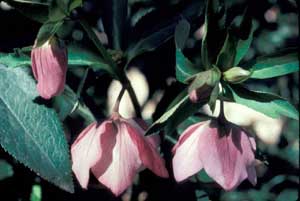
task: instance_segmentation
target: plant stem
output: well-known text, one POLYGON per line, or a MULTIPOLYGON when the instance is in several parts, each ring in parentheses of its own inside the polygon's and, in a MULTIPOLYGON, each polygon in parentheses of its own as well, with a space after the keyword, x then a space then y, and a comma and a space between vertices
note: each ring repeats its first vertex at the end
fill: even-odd
POLYGON ((87 68, 84 73, 83 77, 80 82, 76 93, 77 98, 79 99, 84 85, 88 74, 89 68, 87 68))
POLYGON ((109 64, 113 71, 113 75, 115 75, 114 79, 115 78, 121 82, 122 84, 127 90, 134 106, 135 112, 136 112, 136 116, 140 118, 141 116, 140 106, 137 99, 136 95, 128 78, 125 73, 126 72, 121 71, 106 50, 94 32, 85 20, 81 19, 80 23, 86 32, 101 54, 105 61, 109 64))
POLYGON ((114 106, 112 111, 114 112, 112 113, 119 113, 119 107, 120 103, 125 91, 125 87, 123 86, 120 92, 118 97, 117 98, 114 106))

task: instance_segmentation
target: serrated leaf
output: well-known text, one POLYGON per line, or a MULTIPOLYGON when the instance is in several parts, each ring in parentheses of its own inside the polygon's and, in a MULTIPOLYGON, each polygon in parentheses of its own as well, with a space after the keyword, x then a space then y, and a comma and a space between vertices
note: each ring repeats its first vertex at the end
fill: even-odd
POLYGON ((177 25, 175 29, 175 40, 176 48, 183 49, 185 45, 186 41, 188 38, 190 31, 190 25, 188 21, 184 19, 177 24, 177 25))
POLYGON ((58 21, 54 22, 47 22, 44 24, 43 24, 38 33, 36 40, 36 46, 38 47, 42 45, 51 37, 55 34, 62 25, 63 23, 63 21, 58 21))
POLYGON ((33 102, 38 95, 35 82, 23 68, 12 68, 0 67, 0 143, 2 147, 19 161, 45 179, 53 183, 66 191, 73 192, 73 185, 71 173, 71 166, 69 154, 69 150, 61 124, 55 112, 51 109, 33 102))
POLYGON ((8 67, 14 68, 17 67, 22 66, 26 66, 31 65, 31 62, 30 57, 27 56, 22 54, 23 55, 19 55, 15 53, 10 53, 6 54, 4 53, 0 53, 0 64, 2 64, 8 67))
POLYGON ((176 79, 181 82, 186 84, 186 80, 190 77, 199 72, 199 68, 198 70, 193 63, 187 58, 184 55, 180 49, 176 49, 176 79))
POLYGON ((254 64, 250 69, 252 73, 250 77, 256 79, 264 79, 276 77, 299 71, 299 62, 298 55, 295 51, 294 53, 290 53, 282 55, 277 56, 266 56, 258 58, 257 58, 254 64))
POLYGON ((13 169, 11 165, 5 161, 0 159, 0 180, 2 180, 12 176, 14 172, 13 173, 13 169))
POLYGON ((256 91, 252 91, 243 87, 239 85, 225 85, 225 96, 236 103, 244 105, 248 107, 264 114, 272 118, 278 118, 282 115, 298 120, 299 118, 299 112, 286 100, 276 95, 269 93, 256 91))

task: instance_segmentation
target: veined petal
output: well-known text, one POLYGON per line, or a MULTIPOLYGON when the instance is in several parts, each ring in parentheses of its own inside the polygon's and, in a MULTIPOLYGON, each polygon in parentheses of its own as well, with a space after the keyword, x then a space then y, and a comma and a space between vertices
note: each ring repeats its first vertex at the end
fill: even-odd
POLYGON ((164 161, 159 154, 157 150, 158 144, 159 143, 157 137, 153 136, 153 137, 150 136, 147 138, 143 136, 144 131, 138 124, 133 121, 130 121, 130 123, 126 123, 127 129, 128 129, 128 133, 138 150, 139 154, 139 156, 144 166, 151 170, 153 172, 158 176, 167 178, 169 175, 167 170, 165 167, 165 163, 164 161))
POLYGON ((200 151, 201 151, 198 146, 201 133, 203 129, 200 125, 203 123, 199 123, 189 127, 180 137, 180 138, 175 146, 174 145, 173 151, 175 154, 172 161, 173 165, 174 176, 177 182, 178 181, 179 182, 195 174, 200 171, 203 167, 202 160, 201 162, 200 155, 200 151))
POLYGON ((204 131, 200 137, 199 142, 200 156, 203 163, 204 168, 208 175, 211 177, 220 185, 226 190, 232 190, 238 186, 244 179, 248 177, 248 171, 249 169, 253 180, 253 169, 250 168, 254 163, 254 156, 252 148, 250 141, 248 137, 241 129, 236 126, 231 125, 228 133, 222 134, 218 131, 220 131, 216 121, 212 121, 213 123, 205 125, 204 131))
POLYGON ((64 86, 66 77, 67 65, 67 49, 63 47, 59 47, 58 42, 53 38, 40 47, 34 47, 31 52, 32 68, 34 76, 38 82, 37 87, 38 92, 43 98, 48 99, 54 96, 60 94, 64 90, 64 86))
MULTIPOLYGON (((107 166, 105 171, 99 171, 100 163, 96 165, 92 168, 92 171, 99 181, 106 186, 117 196, 119 195, 127 188, 133 183, 134 178, 137 171, 141 166, 141 162, 139 158, 138 150, 128 134, 127 127, 125 123, 118 122, 114 124, 117 126, 117 133, 113 133, 115 140, 115 144, 112 150, 112 157, 110 154, 110 149, 107 154, 103 154, 103 161, 111 161, 105 165, 109 165, 107 166), (110 157, 112 159, 106 159, 110 157)), ((101 138, 102 143, 100 144, 105 144, 105 140, 101 138)))
POLYGON ((72 165, 72 169, 81 186, 86 189, 89 179, 89 170, 92 164, 96 163, 100 156, 101 150, 99 146, 98 145, 97 140, 98 136, 99 138, 100 132, 96 132, 97 128, 97 124, 98 123, 94 122, 84 129, 73 144, 72 145, 71 149, 72 165))

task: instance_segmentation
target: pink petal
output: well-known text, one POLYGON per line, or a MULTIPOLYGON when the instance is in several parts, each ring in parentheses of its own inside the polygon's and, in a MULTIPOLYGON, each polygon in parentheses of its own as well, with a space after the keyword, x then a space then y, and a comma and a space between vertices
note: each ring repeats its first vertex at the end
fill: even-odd
POLYGON ((140 127, 133 121, 128 122, 130 123, 126 123, 128 131, 128 133, 130 136, 132 140, 137 147, 139 154, 139 156, 144 166, 151 170, 153 172, 157 175, 165 178, 169 176, 167 171, 165 167, 165 163, 163 159, 160 156, 157 150, 157 142, 155 142, 155 138, 157 137, 148 137, 148 139, 143 136, 144 130, 140 127), (149 142, 150 139, 150 144, 149 142))
POLYGON ((188 127, 180 136, 178 141, 172 149, 172 152, 175 154, 176 149, 188 139, 191 134, 193 134, 198 127, 204 123, 202 122, 200 123, 194 124, 188 127))
POLYGON ((38 82, 37 87, 38 92, 43 98, 48 99, 59 94, 64 90, 64 86, 66 77, 67 65, 67 52, 66 48, 60 48, 56 42, 51 40, 40 47, 34 47, 31 53, 32 67, 33 73, 38 82))
MULTIPOLYGON (((117 196, 119 195, 127 188, 133 183, 134 177, 137 171, 141 166, 141 162, 139 158, 138 150, 131 139, 128 133, 127 127, 125 123, 114 121, 114 122, 117 127, 117 133, 110 133, 111 136, 108 138, 111 142, 111 138, 116 140, 111 154, 111 145, 101 158, 101 161, 105 161, 104 164, 98 163, 92 168, 93 174, 97 177, 100 182, 106 186, 117 196), (102 165, 107 166, 104 171, 102 165)), ((102 139, 101 140, 101 145, 107 144, 107 137, 102 139)))
POLYGON ((71 150, 72 162, 73 162, 72 166, 72 170, 74 171, 76 177, 83 188, 87 188, 87 186, 89 178, 89 170, 90 168, 99 158, 101 151, 100 147, 98 146, 97 139, 99 137, 100 133, 95 131, 97 131, 97 122, 90 124, 88 127, 83 130, 77 139, 72 145, 71 150))
POLYGON ((226 190, 232 190, 238 186, 244 179, 248 177, 248 170, 252 171, 251 173, 253 178, 254 175, 251 167, 254 163, 254 156, 251 144, 249 139, 247 135, 239 128, 235 126, 231 125, 231 131, 225 135, 221 136, 219 132, 217 123, 212 120, 213 124, 208 124, 204 125, 204 132, 200 136, 198 149, 201 150, 199 153, 204 166, 204 168, 208 175, 211 177, 220 185, 226 190))
POLYGON ((202 124, 203 123, 199 123, 191 126, 180 136, 180 138, 175 146, 174 145, 173 151, 175 154, 173 158, 173 168, 175 180, 179 182, 195 174, 200 171, 203 167, 202 160, 201 162, 200 155, 200 151, 202 151, 198 148, 199 140, 202 130, 203 130, 201 126, 198 126, 202 124))

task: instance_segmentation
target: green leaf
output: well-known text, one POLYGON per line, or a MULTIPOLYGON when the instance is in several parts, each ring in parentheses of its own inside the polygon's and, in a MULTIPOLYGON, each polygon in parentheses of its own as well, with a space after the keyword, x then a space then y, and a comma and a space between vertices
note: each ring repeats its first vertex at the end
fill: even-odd
POLYGON ((19 161, 45 179, 53 183, 66 191, 73 192, 73 186, 71 172, 71 165, 69 155, 69 150, 61 124, 55 112, 51 109, 33 102, 38 96, 35 83, 29 74, 22 68, 12 68, 0 67, 0 129, 0 144, 4 149, 19 161))
POLYGON ((127 26, 128 8, 128 0, 105 0, 103 4, 104 4, 104 11, 103 19, 104 27, 108 36, 108 41, 110 41, 113 49, 120 50, 124 49, 124 44, 122 44, 126 42, 127 29, 126 31, 127 26))
POLYGON ((37 40, 36 46, 38 47, 42 45, 51 37, 57 32, 62 25, 63 23, 63 21, 60 21, 56 22, 47 22, 44 24, 43 24, 38 33, 37 37, 36 41, 37 40))
POLYGON ((30 197, 30 201, 41 201, 42 199, 42 193, 41 186, 39 185, 34 185, 33 184, 32 189, 30 197))
POLYGON ((299 71, 299 62, 298 55, 295 51, 294 53, 289 53, 284 55, 278 56, 266 56, 258 58, 256 60, 254 64, 250 69, 252 72, 251 78, 258 79, 264 79, 276 77, 299 71))
POLYGON ((81 7, 83 4, 83 0, 71 0, 70 4, 69 5, 69 12, 73 12, 71 11, 78 7, 81 7))
POLYGON ((47 22, 53 22, 62 21, 69 13, 68 14, 69 9, 68 8, 69 0, 52 0, 50 5, 49 8, 49 21, 47 22))
POLYGON ((210 182, 214 182, 214 180, 208 176, 206 172, 204 171, 206 170, 201 170, 197 175, 197 179, 202 182, 209 183, 210 182))
POLYGON ((298 191, 294 189, 287 189, 283 190, 282 192, 280 192, 278 196, 277 196, 275 201, 288 201, 286 200, 292 201, 296 201, 298 198, 298 191))
POLYGON ((225 88, 225 96, 231 100, 237 103, 244 105, 248 107, 264 114, 268 116, 273 118, 277 118, 281 116, 281 115, 289 117, 298 120, 299 118, 299 112, 286 100, 276 95, 269 93, 264 92, 252 91, 243 87, 239 85, 226 85, 225 88))
POLYGON ((128 63, 133 59, 138 56, 146 52, 152 51, 154 50, 162 44, 164 43, 173 37, 172 34, 174 31, 174 25, 172 24, 170 25, 165 27, 143 38, 133 46, 129 47, 130 48, 126 51, 127 53, 127 63, 128 63))
POLYGON ((13 173, 13 169, 11 165, 5 161, 0 159, 0 180, 2 180, 12 176, 14 172, 13 173))
POLYGON ((217 67, 219 67, 221 71, 225 71, 233 67, 234 62, 236 54, 237 39, 232 35, 233 34, 228 33, 225 40, 224 44, 218 55, 216 63, 217 67))
POLYGON ((195 74, 199 72, 199 71, 195 66, 189 59, 185 57, 181 50, 177 48, 176 51, 176 79, 181 82, 186 84, 186 80, 195 74))
POLYGON ((184 19, 177 24, 175 31, 175 40, 176 48, 183 49, 188 38, 190 31, 190 25, 188 21, 184 19))
POLYGON ((233 66, 238 66, 238 65, 243 58, 247 53, 253 40, 253 34, 256 29, 258 25, 258 24, 254 22, 256 21, 252 21, 251 26, 251 30, 247 38, 246 39, 242 39, 238 40, 237 45, 236 55, 235 57, 233 66))
POLYGON ((85 125, 88 125, 96 120, 89 108, 84 104, 80 102, 78 97, 75 93, 70 87, 66 85, 64 91, 60 96, 56 96, 54 99, 54 107, 56 110, 61 121, 62 121, 69 115, 74 114, 78 114, 83 117, 85 121, 85 125))
POLYGON ((115 73, 113 69, 106 63, 105 62, 102 57, 99 56, 93 52, 85 48, 80 47, 77 45, 70 45, 72 46, 68 46, 68 64, 72 66, 85 66, 93 68, 93 70, 103 70, 107 72, 112 75, 115 73))
MULTIPOLYGON (((88 49, 73 45, 69 45, 71 46, 68 46, 68 64, 70 67, 81 66, 91 67, 94 70, 103 70, 107 72, 113 76, 114 72, 110 66, 104 62, 104 60, 99 56, 93 52, 89 50, 88 49)), ((12 53, 4 54, 6 53, 0 53, 0 64, 2 64, 8 67, 12 68, 24 66, 29 66, 31 65, 31 61, 30 57, 24 54, 12 53)))
POLYGON ((5 0, 5 2, 9 3, 9 5, 13 7, 19 12, 23 15, 31 19, 41 23, 45 23, 48 19, 48 9, 49 5, 48 2, 44 3, 33 3, 29 1, 26 3, 23 1, 5 0))
POLYGON ((217 82, 213 88, 209 98, 208 104, 212 112, 212 114, 215 110, 216 100, 218 99, 219 95, 219 82, 217 82))
POLYGON ((187 90, 184 90, 176 97, 167 109, 166 112, 151 125, 146 132, 146 135, 156 132, 164 128, 165 128, 165 134, 168 135, 174 131, 179 124, 191 115, 195 113, 204 104, 203 102, 195 104, 191 102, 190 103, 189 97, 187 94, 187 90))
POLYGON ((223 1, 215 0, 208 0, 207 2, 205 15, 204 32, 202 43, 201 52, 201 59, 203 64, 206 69, 212 68, 214 63, 215 63, 217 55, 221 48, 223 44, 226 34, 225 29, 225 25, 224 27, 225 21, 224 8, 223 1))
POLYGON ((22 55, 14 53, 10 53, 6 54, 4 53, 0 53, 0 64, 2 64, 8 67, 14 68, 17 67, 22 66, 26 66, 31 65, 31 62, 30 57, 23 54, 22 55))

